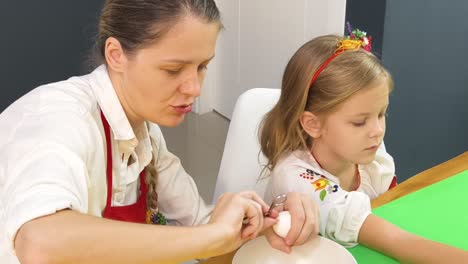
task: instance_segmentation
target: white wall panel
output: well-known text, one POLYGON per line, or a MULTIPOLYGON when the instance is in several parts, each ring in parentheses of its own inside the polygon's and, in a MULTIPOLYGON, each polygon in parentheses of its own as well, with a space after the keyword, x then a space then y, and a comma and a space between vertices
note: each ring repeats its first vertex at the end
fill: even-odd
POLYGON ((225 29, 220 35, 216 52, 216 56, 209 68, 206 80, 198 106, 198 110, 202 113, 213 109, 227 117, 231 117, 236 99, 242 92, 255 87, 280 87, 282 74, 287 62, 294 52, 303 44, 312 38, 320 35, 334 33, 343 34, 344 25, 346 0, 216 0, 220 9, 225 29))

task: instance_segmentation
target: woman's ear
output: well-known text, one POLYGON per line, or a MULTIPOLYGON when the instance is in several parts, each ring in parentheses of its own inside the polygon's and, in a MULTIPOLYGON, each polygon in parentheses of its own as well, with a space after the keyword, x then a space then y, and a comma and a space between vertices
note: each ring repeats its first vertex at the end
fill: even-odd
POLYGON ((106 40, 105 45, 105 59, 108 67, 114 71, 117 72, 122 72, 127 62, 127 58, 126 57, 123 49, 120 43, 117 39, 113 37, 110 37, 106 40))
POLYGON ((311 112, 307 111, 304 111, 300 119, 301 125, 304 130, 310 136, 315 139, 320 137, 321 135, 321 121, 319 117, 311 112))

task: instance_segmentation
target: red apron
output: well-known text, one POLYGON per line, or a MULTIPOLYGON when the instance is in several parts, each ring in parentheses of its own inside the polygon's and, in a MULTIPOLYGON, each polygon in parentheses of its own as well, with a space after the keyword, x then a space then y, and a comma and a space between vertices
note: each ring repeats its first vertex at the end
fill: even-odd
POLYGON ((103 124, 105 132, 107 151, 107 164, 106 168, 107 182, 107 199, 106 206, 102 215, 105 218, 122 221, 140 223, 146 223, 147 202, 146 201, 147 187, 145 183, 145 169, 140 174, 140 194, 135 204, 124 206, 112 206, 112 188, 113 184, 112 169, 112 152, 111 143, 112 145, 109 123, 101 111, 101 117, 103 124))

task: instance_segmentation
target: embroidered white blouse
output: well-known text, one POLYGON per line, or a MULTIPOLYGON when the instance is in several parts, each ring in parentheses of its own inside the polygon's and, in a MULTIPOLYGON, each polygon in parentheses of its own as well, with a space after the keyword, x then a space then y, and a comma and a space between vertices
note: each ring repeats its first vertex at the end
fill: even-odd
POLYGON ((185 172, 178 158, 168 151, 160 128, 154 124, 142 125, 134 133, 114 90, 105 66, 101 66, 89 75, 73 77, 65 81, 44 85, 33 90, 15 102, 0 115, 0 263, 19 263, 14 254, 13 241, 18 230, 25 223, 35 218, 54 213, 58 210, 69 208, 82 213, 100 217, 106 205, 106 159, 105 138, 100 113, 101 109, 111 126, 113 159, 113 191, 112 204, 116 206, 136 203, 139 187, 138 176, 154 155, 159 175, 157 189, 159 197, 158 207, 172 225, 195 225, 207 222, 212 208, 205 205, 192 178, 185 172), (128 165, 130 157, 133 161, 128 165))
POLYGON ((289 192, 294 191, 308 194, 312 200, 316 202, 320 209, 320 234, 348 247, 357 245, 359 231, 364 221, 371 212, 370 201, 388 190, 396 184, 395 169, 393 158, 387 153, 383 144, 378 150, 374 161, 367 165, 359 165, 360 183, 356 191, 347 192, 339 187, 339 179, 321 168, 309 151, 298 150, 284 156, 278 163, 271 173, 265 194, 265 201, 270 202, 278 195, 289 192))

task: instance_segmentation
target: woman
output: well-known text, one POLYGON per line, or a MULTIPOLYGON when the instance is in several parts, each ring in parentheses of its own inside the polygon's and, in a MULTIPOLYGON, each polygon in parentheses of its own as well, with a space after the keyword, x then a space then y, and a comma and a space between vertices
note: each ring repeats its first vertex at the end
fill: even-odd
POLYGON ((286 206, 293 216, 292 228, 285 240, 275 235, 269 227, 275 223, 275 218, 262 216, 268 206, 253 192, 224 194, 213 209, 207 207, 200 197, 193 181, 183 169, 178 158, 168 152, 158 125, 175 126, 181 123, 198 95, 208 64, 214 55, 217 36, 222 27, 218 10, 214 2, 209 0, 107 0, 100 16, 97 49, 103 64, 90 74, 43 86, 35 89, 14 103, 0 115, 0 235, 0 257, 3 263, 170 263, 197 258, 203 258, 223 254, 235 249, 264 230, 269 241, 275 248, 288 252, 291 245, 303 243, 318 230, 315 222, 316 208, 306 197, 297 193, 289 193, 286 206), (160 226, 168 220, 169 226, 160 226))

